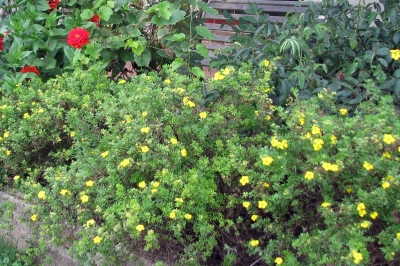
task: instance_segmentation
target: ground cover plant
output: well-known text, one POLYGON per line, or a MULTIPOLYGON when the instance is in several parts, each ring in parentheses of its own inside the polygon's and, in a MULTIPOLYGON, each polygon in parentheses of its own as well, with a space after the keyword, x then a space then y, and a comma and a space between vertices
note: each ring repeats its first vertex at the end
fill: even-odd
POLYGON ((132 252, 146 251, 164 264, 191 265, 249 265, 255 262, 268 265, 363 265, 398 264, 400 257, 399 192, 400 123, 390 95, 382 96, 372 81, 366 82, 370 101, 360 104, 350 117, 348 110, 334 104, 337 95, 326 90, 310 101, 300 101, 294 89, 290 110, 274 106, 268 95, 270 75, 276 70, 274 62, 264 61, 258 66, 245 64, 238 68, 228 67, 220 71, 208 83, 180 74, 170 66, 165 66, 166 79, 154 73, 133 77, 131 82, 113 82, 97 67, 86 70, 78 69, 70 75, 63 75, 45 82, 34 78, 28 84, 18 86, 10 97, 3 97, 0 102, 1 120, 0 164, 4 184, 12 184, 26 195, 26 200, 34 205, 26 222, 37 230, 40 246, 45 246, 47 242, 66 246, 81 263, 94 263, 96 253, 102 254, 105 264, 116 264, 135 256, 132 252), (211 99, 203 96, 210 91, 215 91, 211 99))

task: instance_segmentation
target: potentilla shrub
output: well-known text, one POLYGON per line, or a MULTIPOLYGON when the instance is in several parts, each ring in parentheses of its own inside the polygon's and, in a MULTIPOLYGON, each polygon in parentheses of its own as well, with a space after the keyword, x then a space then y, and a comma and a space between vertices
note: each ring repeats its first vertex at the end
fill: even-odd
POLYGON ((362 104, 352 113, 334 104, 336 95, 327 90, 309 101, 290 100, 288 109, 273 106, 268 94, 271 90, 268 79, 275 68, 273 62, 265 61, 256 68, 249 64, 222 69, 206 83, 178 74, 165 66, 163 78, 153 73, 134 77, 132 82, 109 83, 96 68, 88 71, 76 70, 72 76, 61 76, 46 83, 33 79, 28 86, 21 86, 14 96, 1 99, 0 146, 0 165, 7 172, 7 176, 34 206, 27 220, 28 224, 44 233, 41 241, 67 245, 81 263, 93 263, 98 252, 107 263, 115 265, 141 251, 158 252, 158 259, 170 264, 189 265, 249 265, 257 261, 270 265, 368 265, 398 261, 400 248, 399 193, 400 124, 390 96, 381 97, 371 81, 366 89, 371 100, 362 104), (31 163, 42 157, 47 154, 45 163, 31 163), (47 148, 33 150, 37 142, 47 148), (49 145, 59 139, 62 144, 49 145))

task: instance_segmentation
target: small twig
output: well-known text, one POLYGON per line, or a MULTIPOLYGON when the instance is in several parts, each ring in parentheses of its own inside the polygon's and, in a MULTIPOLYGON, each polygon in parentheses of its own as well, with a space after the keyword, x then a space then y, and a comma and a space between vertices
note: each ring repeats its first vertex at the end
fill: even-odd
POLYGON ((262 258, 261 256, 260 258, 250 265, 251 266, 257 265, 255 264, 258 263, 262 258))

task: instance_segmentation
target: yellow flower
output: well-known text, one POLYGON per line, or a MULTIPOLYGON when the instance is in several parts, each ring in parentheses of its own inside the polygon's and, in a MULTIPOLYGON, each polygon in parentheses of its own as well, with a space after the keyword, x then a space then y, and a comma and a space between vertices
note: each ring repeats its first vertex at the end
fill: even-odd
POLYGON ((146 186, 146 182, 145 181, 141 181, 138 185, 139 188, 145 188, 146 186))
POLYGON ((126 82, 126 80, 122 79, 120 80, 119 80, 118 84, 125 84, 126 82))
POLYGON ((29 113, 24 113, 23 117, 24 119, 28 119, 30 117, 29 113))
POLYGON ((231 69, 227 67, 221 72, 225 75, 229 75, 231 70, 229 70, 231 69))
POLYGON ((159 182, 153 182, 152 185, 154 188, 158 188, 160 184, 159 182))
POLYGON ((346 189, 347 193, 351 193, 353 189, 351 188, 353 187, 349 187, 346 189))
POLYGON ((265 119, 269 121, 270 119, 271 121, 271 116, 270 115, 266 115, 265 119))
POLYGON ((106 152, 101 153, 101 157, 105 158, 106 157, 109 155, 109 151, 104 151, 106 152))
POLYGON ((87 187, 92 187, 94 183, 94 181, 90 180, 85 183, 87 187))
POLYGON ((145 153, 149 152, 149 147, 147 146, 141 146, 140 149, 141 147, 141 152, 145 153))
POLYGON ((374 166, 366 161, 364 161, 363 167, 368 171, 369 171, 375 168, 374 167, 374 166))
POLYGON ((144 225, 140 224, 136 226, 136 230, 140 232, 144 230, 145 229, 144 225))
POLYGON ((274 261, 277 265, 281 265, 283 263, 283 259, 281 257, 277 257, 274 261))
POLYGON ((332 205, 328 202, 323 202, 321 205, 321 207, 326 208, 328 208, 332 205))
POLYGON ((71 137, 74 137, 76 134, 73 130, 70 134, 71 137))
POLYGON ((242 176, 240 180, 239 180, 243 187, 244 186, 247 184, 249 184, 249 177, 247 176, 242 176))
POLYGON ((264 165, 268 166, 272 164, 274 160, 271 156, 266 156, 261 158, 262 160, 263 165, 264 165))
POLYGON ((265 67, 268 67, 270 65, 270 61, 266 60, 265 60, 262 62, 265 67))
POLYGON ((183 100, 182 99, 184 105, 187 106, 191 107, 191 108, 195 107, 195 103, 190 100, 189 99, 188 97, 184 97, 183 100))
POLYGON ((362 254, 358 252, 353 250, 352 253, 352 254, 354 258, 354 262, 355 264, 359 264, 362 260, 363 259, 362 254))
POLYGON ((400 233, 399 231, 396 235, 397 239, 400 239, 400 233))
POLYGON ((374 221, 378 216, 378 212, 374 211, 376 212, 372 212, 370 215, 370 216, 374 221))
POLYGON ((60 192, 60 195, 64 196, 68 193, 70 192, 66 189, 62 189, 60 192))
POLYGON ((244 201, 246 202, 242 202, 244 203, 242 204, 245 209, 246 207, 246 209, 250 207, 251 203, 248 201, 244 201))
POLYGON ((45 192, 46 191, 40 191, 38 194, 38 198, 41 199, 45 200, 47 198, 45 192))
POLYGON ((344 116, 348 114, 348 110, 346 109, 340 109, 339 112, 340 112, 342 116, 344 116))
POLYGON ((102 240, 102 238, 98 236, 96 236, 93 240, 94 244, 99 244, 102 240))
POLYGON ((37 219, 37 215, 35 214, 31 216, 31 219, 34 223, 37 219))
POLYGON ((141 128, 141 132, 146 134, 149 133, 150 129, 150 127, 143 127, 145 128, 141 128))
POLYGON ((395 138, 390 134, 384 134, 383 141, 387 144, 389 145, 395 142, 395 138))
POLYGON ((95 220, 91 219, 86 222, 86 227, 89 227, 96 224, 95 220))
POLYGON ((299 120, 300 125, 304 125, 305 121, 306 120, 302 117, 300 117, 299 120))
POLYGON ((254 247, 259 245, 259 240, 251 240, 250 243, 250 245, 254 247))
POLYGON ((205 119, 207 117, 207 113, 205 112, 201 112, 200 111, 199 116, 201 119, 205 119))
POLYGON ((176 145, 178 142, 179 141, 175 138, 171 138, 170 141, 172 144, 176 145))
POLYGON ((19 175, 15 175, 17 176, 13 176, 15 177, 12 179, 17 180, 21 177, 19 175))
POLYGON ((263 201, 259 201, 258 204, 258 208, 263 209, 265 209, 268 205, 268 203, 266 201, 262 200, 263 201))
POLYGON ((131 123, 132 121, 132 115, 127 115, 126 114, 125 119, 127 123, 131 123))
POLYGON ((149 114, 145 111, 143 112, 142 113, 142 117, 145 117, 149 114))
POLYGON ((7 155, 5 156, 9 156, 11 153, 11 151, 10 150, 6 150, 5 154, 7 155))
POLYGON ((325 142, 321 139, 314 139, 313 142, 313 147, 315 151, 319 151, 322 147, 324 143, 325 142))
POLYGON ((224 75, 222 74, 218 71, 219 72, 216 72, 213 79, 216 80, 223 80, 224 79, 224 75))
POLYGON ((175 201, 178 202, 183 203, 184 202, 183 198, 175 198, 175 201))
POLYGON ((172 219, 174 219, 176 216, 175 212, 173 210, 171 213, 170 211, 169 217, 172 219))
POLYGON ((131 162, 130 163, 130 159, 126 159, 122 160, 119 164, 119 167, 123 167, 122 168, 129 166, 131 162))
POLYGON ((86 195, 82 195, 80 199, 81 199, 82 203, 88 202, 89 198, 90 197, 86 195))
POLYGON ((311 134, 312 133, 314 135, 321 135, 321 131, 319 127, 314 125, 312 128, 311 134))
POLYGON ((190 214, 185 214, 184 217, 185 219, 190 220, 192 219, 192 215, 190 214))
POLYGON ((339 170, 339 166, 337 165, 324 162, 323 161, 322 166, 326 172, 327 171, 338 172, 339 170))
POLYGON ((266 188, 270 187, 270 184, 265 182, 264 185, 266 188))
POLYGON ((394 60, 399 60, 400 58, 400 49, 393 49, 395 50, 390 50, 391 56, 394 60))
POLYGON ((169 79, 165 79, 167 80, 164 80, 164 83, 168 85, 172 83, 171 82, 169 79))
POLYGON ((390 159, 391 157, 390 153, 388 152, 384 152, 382 155, 386 158, 390 159))
POLYGON ((182 157, 186 157, 187 156, 187 152, 186 149, 182 149, 181 152, 182 157))
POLYGON ((337 139, 336 136, 332 135, 331 136, 330 138, 331 142, 332 146, 333 145, 337 143, 337 139))
POLYGON ((382 187, 385 189, 388 189, 390 187, 390 183, 386 181, 382 183, 382 187))
POLYGON ((305 175, 305 179, 311 180, 314 179, 314 173, 309 171, 307 171, 305 175))
POLYGON ((364 203, 359 203, 357 206, 357 211, 359 212, 359 216, 362 217, 364 217, 366 213, 366 207, 364 203))
POLYGON ((255 222, 258 218, 258 215, 252 215, 251 218, 251 220, 255 222))
POLYGON ((359 225, 363 228, 369 228, 371 224, 369 221, 364 221, 359 225))
POLYGON ((4 132, 3 136, 4 138, 8 138, 10 134, 9 135, 9 131, 5 131, 7 132, 4 132))

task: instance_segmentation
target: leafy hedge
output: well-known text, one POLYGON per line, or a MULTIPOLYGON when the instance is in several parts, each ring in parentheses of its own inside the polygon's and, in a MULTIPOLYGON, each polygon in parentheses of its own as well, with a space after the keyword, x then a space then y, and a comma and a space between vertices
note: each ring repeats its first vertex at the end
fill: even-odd
POLYGON ((170 67, 163 67, 167 76, 164 80, 155 73, 133 77, 131 82, 112 82, 96 67, 59 76, 46 82, 34 78, 26 85, 19 85, 11 96, 2 98, 0 102, 0 163, 3 185, 12 184, 26 195, 26 200, 34 205, 28 224, 40 231, 39 242, 44 246, 47 241, 60 245, 66 245, 82 264, 97 261, 96 253, 102 254, 105 263, 114 264, 133 256, 132 252, 148 251, 152 258, 168 264, 191 265, 249 265, 257 260, 266 264, 307 265, 370 265, 399 262, 400 240, 399 208, 400 178, 400 123, 390 95, 381 96, 372 81, 367 81, 366 92, 371 100, 359 105, 353 114, 334 104, 336 95, 325 90, 309 101, 299 101, 295 89, 287 110, 273 105, 268 93, 272 89, 268 84, 275 67, 274 62, 265 61, 258 67, 246 63, 238 68, 226 67, 207 82, 178 74, 170 67))

